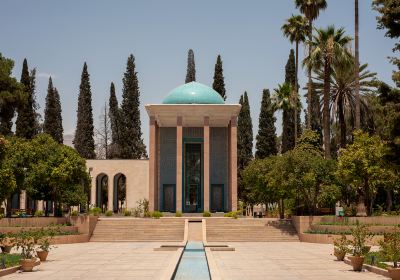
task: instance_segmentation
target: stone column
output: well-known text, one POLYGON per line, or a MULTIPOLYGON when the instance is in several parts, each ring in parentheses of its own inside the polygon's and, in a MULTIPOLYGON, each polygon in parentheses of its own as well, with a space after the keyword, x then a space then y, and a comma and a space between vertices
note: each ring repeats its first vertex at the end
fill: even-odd
POLYGON ((114 176, 115 176, 114 174, 109 177, 108 178, 108 197, 107 210, 113 211, 113 197, 114 191, 113 193, 114 187, 114 176))
POLYGON ((43 200, 39 200, 37 203, 37 210, 39 211, 43 211, 44 210, 43 203, 44 203, 43 200))
POLYGON ((157 206, 157 200, 155 196, 156 184, 157 181, 156 166, 156 121, 154 116, 150 116, 150 120, 149 143, 149 211, 153 211, 156 210, 157 206))
POLYGON ((203 163, 204 172, 203 176, 204 184, 203 183, 204 189, 204 211, 209 211, 210 209, 210 166, 210 136, 209 117, 207 116, 205 117, 204 118, 204 130, 203 135, 204 139, 203 146, 203 153, 204 153, 203 157, 204 165, 203 163))
POLYGON ((20 203, 19 208, 22 209, 26 209, 26 191, 24 190, 22 190, 20 196, 20 203))
POLYGON ((231 211, 236 211, 237 209, 237 118, 235 117, 231 117, 229 133, 230 139, 230 145, 229 149, 230 159, 229 163, 230 173, 230 190, 229 194, 230 198, 230 203, 231 211))
POLYGON ((97 183, 96 185, 97 174, 96 176, 92 176, 91 181, 91 196, 90 203, 94 208, 96 205, 96 199, 97 201, 96 192, 97 183))
POLYGON ((182 152, 182 143, 183 139, 182 126, 182 117, 178 115, 177 119, 176 136, 176 188, 176 211, 182 211, 182 159, 183 161, 182 152))

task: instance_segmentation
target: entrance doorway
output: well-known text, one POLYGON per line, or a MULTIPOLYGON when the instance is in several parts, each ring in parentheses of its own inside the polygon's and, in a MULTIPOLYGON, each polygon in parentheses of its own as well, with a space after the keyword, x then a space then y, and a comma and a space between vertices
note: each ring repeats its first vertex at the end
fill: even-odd
POLYGON ((202 179, 202 143, 185 143, 184 150, 184 212, 202 212, 202 199, 201 195, 202 179))

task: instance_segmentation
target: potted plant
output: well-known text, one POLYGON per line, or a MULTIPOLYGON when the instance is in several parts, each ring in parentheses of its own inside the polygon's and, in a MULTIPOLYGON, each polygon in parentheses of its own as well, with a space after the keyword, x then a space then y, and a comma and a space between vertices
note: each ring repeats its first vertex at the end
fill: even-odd
POLYGON ((388 266, 388 272, 390 277, 394 280, 400 280, 400 269, 399 265, 400 261, 400 226, 396 227, 392 233, 386 233, 384 241, 379 241, 380 249, 380 254, 387 260, 393 262, 393 267, 388 266))
POLYGON ((35 254, 35 239, 32 233, 33 232, 25 231, 21 231, 21 232, 17 234, 15 239, 16 241, 17 249, 21 249, 21 258, 20 262, 22 271, 26 272, 30 272, 32 271, 36 261, 35 254))
POLYGON ((365 255, 369 251, 370 247, 365 245, 367 241, 371 235, 368 231, 368 227, 364 224, 360 224, 357 220, 355 227, 351 229, 352 240, 350 240, 350 245, 352 252, 352 256, 349 257, 354 271, 361 271, 363 266, 365 255))
POLYGON ((12 234, 6 234, 2 233, 1 235, 0 233, 0 239, 1 249, 3 253, 10 253, 12 248, 13 248, 15 244, 14 243, 14 239, 12 236, 12 234))
POLYGON ((38 240, 38 248, 36 251, 37 256, 39 257, 40 261, 46 261, 48 254, 51 249, 50 242, 51 238, 48 236, 44 236, 38 240))
POLYGON ((340 238, 334 240, 334 254, 337 258, 338 261, 343 261, 347 253, 349 253, 349 245, 350 243, 345 234, 342 234, 340 238))

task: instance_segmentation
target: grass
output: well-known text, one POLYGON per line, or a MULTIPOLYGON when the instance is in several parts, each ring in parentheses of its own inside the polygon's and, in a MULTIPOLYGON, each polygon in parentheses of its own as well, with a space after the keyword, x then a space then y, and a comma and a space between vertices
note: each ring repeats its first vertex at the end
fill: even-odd
POLYGON ((5 268, 13 267, 14 266, 19 265, 20 260, 21 256, 18 254, 7 254, 1 253, 0 256, 0 267, 3 267, 3 263, 5 266, 5 268))
POLYGON ((383 269, 387 269, 388 265, 382 262, 386 262, 388 260, 386 260, 377 252, 369 252, 365 257, 365 264, 367 264, 378 267, 383 269))

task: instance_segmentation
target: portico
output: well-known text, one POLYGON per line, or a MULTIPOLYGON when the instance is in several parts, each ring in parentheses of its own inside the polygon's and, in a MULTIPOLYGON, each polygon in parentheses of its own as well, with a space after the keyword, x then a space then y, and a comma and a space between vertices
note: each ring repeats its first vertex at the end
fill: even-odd
POLYGON ((150 121, 149 162, 149 191, 150 211, 158 210, 163 211, 199 212, 208 211, 217 212, 234 211, 237 207, 237 116, 240 110, 240 104, 225 104, 219 94, 212 89, 196 82, 192 82, 174 89, 161 104, 151 104, 146 106, 150 121))

